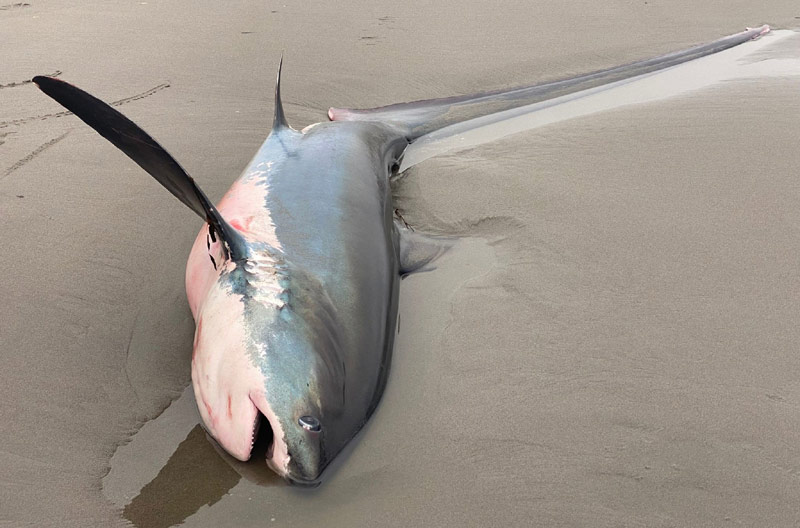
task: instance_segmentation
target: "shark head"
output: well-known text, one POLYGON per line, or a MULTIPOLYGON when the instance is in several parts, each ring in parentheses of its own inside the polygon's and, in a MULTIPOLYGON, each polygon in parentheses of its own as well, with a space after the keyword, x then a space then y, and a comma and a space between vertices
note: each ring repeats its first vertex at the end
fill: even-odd
POLYGON ((258 434, 267 435, 258 441, 270 442, 266 452, 266 464, 290 483, 308 486, 318 485, 322 471, 356 432, 360 423, 348 429, 344 408, 345 371, 337 341, 332 309, 318 283, 298 272, 276 283, 275 276, 264 272, 265 263, 255 259, 223 271, 216 284, 209 289, 205 300, 195 314, 196 324, 192 366, 192 381, 199 412, 206 430, 229 454, 242 461, 250 459, 258 434))

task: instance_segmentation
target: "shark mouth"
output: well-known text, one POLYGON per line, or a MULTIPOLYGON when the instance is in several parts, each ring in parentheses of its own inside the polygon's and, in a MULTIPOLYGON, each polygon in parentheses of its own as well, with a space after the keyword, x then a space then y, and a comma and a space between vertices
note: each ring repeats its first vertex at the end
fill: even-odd
POLYGON ((288 448, 280 422, 268 403, 264 394, 251 394, 251 399, 257 410, 251 441, 251 455, 261 453, 265 445, 264 454, 267 465, 275 472, 284 478, 287 476, 290 459, 288 448))
POLYGON ((257 412, 253 426, 253 430, 250 445, 250 460, 265 460, 272 457, 274 450, 274 433, 268 419, 261 413, 257 412))
POLYGON ((274 436, 271 425, 264 415, 259 412, 257 412, 253 426, 253 430, 250 445, 250 458, 263 452, 267 456, 272 455, 274 436))

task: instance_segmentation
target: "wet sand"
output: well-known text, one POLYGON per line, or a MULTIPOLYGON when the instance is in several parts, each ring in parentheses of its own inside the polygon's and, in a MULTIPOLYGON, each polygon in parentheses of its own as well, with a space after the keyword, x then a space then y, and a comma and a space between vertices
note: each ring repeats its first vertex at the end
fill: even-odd
POLYGON ((686 95, 554 124, 419 164, 397 186, 397 203, 417 229, 474 234, 482 238, 448 255, 437 271, 410 277, 402 282, 400 328, 389 385, 379 410, 341 467, 315 492, 290 488, 224 462, 192 424, 192 406, 166 407, 188 386, 192 322, 183 291, 183 264, 200 223, 127 158, 24 81, 35 74, 56 73, 108 101, 120 101, 123 111, 162 142, 215 200, 221 196, 269 131, 275 65, 282 50, 286 53, 283 90, 288 118, 297 128, 325 118, 326 107, 365 107, 554 79, 679 49, 764 23, 792 29, 800 14, 794 2, 748 3, 538 3, 426 5, 253 2, 235 6, 212 3, 31 2, 0 7, 5 58, 0 80, 0 216, 3 220, 0 399, 0 526, 152 526, 185 519, 186 526, 530 526, 793 526, 800 520, 800 384, 798 270, 800 243, 800 95, 797 78, 729 81, 686 95))

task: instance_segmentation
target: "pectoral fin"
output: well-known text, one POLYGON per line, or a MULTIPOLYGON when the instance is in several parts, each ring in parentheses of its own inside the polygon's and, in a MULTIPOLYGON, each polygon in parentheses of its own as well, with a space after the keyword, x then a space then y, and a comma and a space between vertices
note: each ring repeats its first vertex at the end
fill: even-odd
POLYGON ((455 239, 451 237, 428 235, 415 232, 399 220, 395 220, 395 226, 399 240, 400 274, 406 274, 434 269, 433 263, 454 245, 455 239))
POLYGON ((239 259, 245 251, 243 238, 221 216, 202 190, 170 154, 148 134, 125 116, 101 100, 70 84, 52 77, 38 76, 32 79, 42 91, 73 113, 123 152, 152 176, 183 203, 210 224, 210 236, 215 240, 218 235, 224 242, 225 256, 239 259))

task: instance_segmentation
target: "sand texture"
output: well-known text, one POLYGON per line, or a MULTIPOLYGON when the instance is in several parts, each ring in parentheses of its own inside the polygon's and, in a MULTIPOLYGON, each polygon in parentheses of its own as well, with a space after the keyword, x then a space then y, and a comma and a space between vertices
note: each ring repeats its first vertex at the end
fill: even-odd
POLYGON ((762 24, 791 29, 800 25, 798 2, 678 1, 342 2, 124 2, 30 0, 0 6, 0 216, 3 225, 0 288, 0 526, 278 527, 283 526, 540 526, 545 527, 798 526, 800 512, 800 76, 725 81, 671 98, 567 120, 421 162, 396 185, 396 204, 417 230, 474 236, 441 259, 438 270, 409 277, 401 283, 400 326, 388 388, 373 420, 324 485, 313 492, 292 489, 249 464, 235 464, 216 451, 197 424, 188 387, 193 325, 184 294, 183 265, 201 222, 126 157, 26 81, 36 74, 55 74, 111 102, 160 141, 215 201, 220 198, 270 131, 275 68, 284 51, 283 96, 288 120, 297 128, 325 119, 327 107, 363 107, 488 90, 574 75, 687 47, 762 24))

